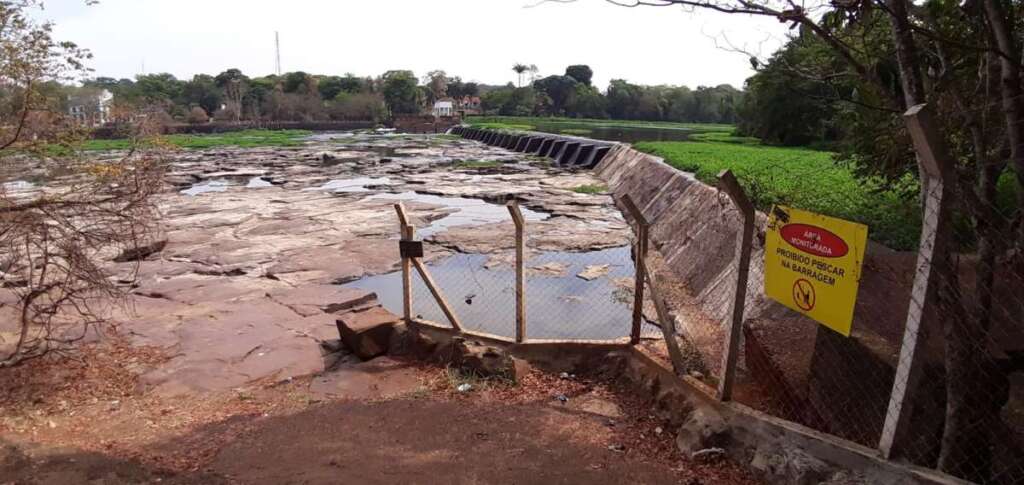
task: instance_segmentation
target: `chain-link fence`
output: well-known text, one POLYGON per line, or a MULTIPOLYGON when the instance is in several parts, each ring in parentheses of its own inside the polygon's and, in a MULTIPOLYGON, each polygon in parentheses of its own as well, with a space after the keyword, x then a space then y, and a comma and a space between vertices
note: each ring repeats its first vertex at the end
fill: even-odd
MULTIPOLYGON (((856 271, 857 292, 848 336, 766 297, 766 251, 770 217, 746 212, 733 192, 691 187, 697 182, 680 174, 654 178, 637 164, 646 155, 624 148, 619 170, 598 171, 620 196, 636 193, 640 207, 624 211, 637 236, 649 231, 652 247, 640 268, 648 281, 641 301, 639 343, 684 374, 701 380, 722 399, 731 399, 772 415, 874 449, 885 458, 907 462, 980 483, 1024 483, 1024 200, 1020 175, 997 154, 989 162, 962 163, 947 147, 925 110, 910 111, 907 126, 923 169, 919 247, 898 252, 884 245, 913 248, 918 231, 914 217, 882 217, 856 271), (746 298, 737 297, 738 282, 746 278, 746 298), (749 266, 741 264, 744 248, 749 249, 749 266)), ((633 337, 638 245, 636 240, 586 252, 547 251, 526 239, 523 265, 525 334, 528 339, 605 340, 633 337)), ((448 264, 461 268, 448 273, 444 262, 432 267, 464 315, 463 326, 509 337, 516 336, 517 308, 514 240, 507 251, 489 255, 455 255, 448 264), (475 309, 462 298, 465 294, 491 295, 475 309)), ((815 200, 827 215, 849 219, 840 206, 815 200)), ((430 295, 421 289, 416 294, 418 308, 431 305, 430 295)), ((884 206, 874 212, 883 215, 897 208, 884 206)), ((750 194, 763 207, 765 194, 750 194)), ((423 315, 444 322, 441 312, 423 315)), ((788 201, 798 209, 803 198, 788 201)))
MULTIPOLYGON (((412 317, 442 324, 451 324, 443 306, 447 305, 462 330, 506 338, 529 340, 616 341, 623 342, 630 338, 634 325, 635 265, 633 259, 635 238, 624 238, 618 241, 606 240, 589 249, 563 248, 551 236, 538 243, 531 235, 530 221, 523 220, 522 261, 516 256, 517 233, 514 224, 499 224, 488 238, 488 246, 496 249, 481 253, 453 253, 434 260, 424 266, 443 302, 420 275, 412 278, 412 317), (517 290, 517 271, 522 271, 522 287, 517 290), (522 331, 517 332, 520 319, 522 331)), ((447 229, 453 239, 459 239, 458 230, 476 230, 470 226, 454 226, 447 229)), ((650 334, 652 326, 641 313, 639 320, 641 328, 650 334)), ((422 249, 428 252, 432 250, 429 244, 422 249)), ((440 247, 433 250, 448 252, 440 247)))
MULTIPOLYGON (((665 340, 644 345, 675 365, 677 372, 690 374, 720 393, 730 351, 736 353, 735 381, 731 388, 732 399, 762 411, 877 450, 883 456, 936 470, 978 483, 1024 483, 1024 232, 1019 194, 1020 184, 1013 170, 957 165, 925 113, 914 112, 907 121, 924 169, 921 242, 918 251, 896 251, 870 241, 861 265, 852 328, 847 336, 766 298, 764 281, 767 220, 763 215, 752 221, 750 276, 738 344, 730 349, 729 338, 744 218, 724 192, 706 190, 707 196, 687 192, 687 199, 661 214, 652 227, 661 252, 648 258, 656 289, 670 306, 666 320, 675 325, 680 356, 674 359, 665 340)), ((644 183, 621 177, 622 190, 645 192, 644 183)))

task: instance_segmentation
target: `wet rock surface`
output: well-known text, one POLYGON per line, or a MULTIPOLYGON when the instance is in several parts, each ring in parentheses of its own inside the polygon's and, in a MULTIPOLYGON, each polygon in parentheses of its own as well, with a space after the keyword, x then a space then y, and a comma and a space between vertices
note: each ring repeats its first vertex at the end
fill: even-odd
POLYGON ((479 253, 505 259, 513 244, 513 226, 504 203, 517 199, 528 219, 532 251, 580 251, 621 246, 629 238, 629 229, 608 195, 573 193, 576 186, 598 183, 591 174, 551 167, 547 161, 473 142, 442 136, 422 136, 342 134, 316 137, 302 146, 281 148, 220 148, 175 153, 167 179, 170 189, 160 200, 165 220, 159 244, 109 263, 114 277, 127 279, 138 266, 131 310, 120 312, 115 319, 134 343, 164 347, 172 358, 142 376, 140 387, 166 394, 228 389, 257 380, 279 380, 319 373, 332 366, 353 366, 356 359, 339 358, 337 320, 340 314, 380 304, 373 292, 339 286, 369 276, 391 273, 399 268, 395 203, 402 202, 427 245, 426 260, 431 262, 455 253, 479 253))

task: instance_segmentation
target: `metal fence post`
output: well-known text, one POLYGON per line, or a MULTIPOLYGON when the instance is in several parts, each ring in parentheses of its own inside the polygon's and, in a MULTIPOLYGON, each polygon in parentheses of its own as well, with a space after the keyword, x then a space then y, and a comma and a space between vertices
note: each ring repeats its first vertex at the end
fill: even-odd
MULTIPOLYGON (((458 318, 424 264, 416 257, 403 257, 402 265, 403 269, 403 312, 407 322, 411 320, 411 272, 408 268, 410 265, 417 270, 428 289, 434 297, 440 308, 454 329, 461 332, 462 326, 458 318)), ((407 215, 403 204, 399 202, 394 205, 402 228, 403 241, 411 241, 415 232, 414 227, 409 224, 407 215)))
POLYGON ((915 275, 899 359, 882 434, 878 447, 883 457, 888 459, 895 455, 903 442, 909 427, 913 404, 913 394, 920 378, 921 362, 915 358, 917 350, 923 340, 926 327, 922 325, 925 310, 935 302, 939 275, 934 262, 941 260, 948 249, 947 238, 950 204, 946 182, 952 180, 953 160, 944 141, 934 123, 930 109, 924 104, 912 107, 903 115, 915 149, 928 180, 923 180, 921 185, 927 189, 920 243, 915 275))
MULTIPOLYGON (((403 295, 403 319, 408 324, 412 319, 412 300, 411 259, 403 256, 401 261, 402 273, 403 295)), ((399 202, 394 205, 399 219, 401 239, 404 241, 410 241, 414 240, 415 232, 414 226, 410 225, 405 211, 404 204, 399 202)))
POLYGON ((645 282, 649 285, 651 299, 654 303, 670 359, 677 374, 681 374, 684 370, 682 353, 676 340, 675 326, 668 311, 668 307, 657 290, 655 282, 656 278, 647 263, 647 236, 650 223, 627 193, 620 200, 637 225, 638 241, 637 253, 635 257, 635 264, 637 268, 637 280, 635 284, 635 295, 641 295, 634 299, 634 314, 633 332, 639 342, 639 324, 642 320, 643 290, 645 282))
POLYGON ((648 242, 649 224, 645 217, 632 200, 628 194, 621 199, 634 219, 636 226, 636 243, 634 247, 635 260, 634 299, 630 340, 632 345, 639 344, 643 317, 644 293, 646 281, 646 256, 648 248, 648 242))
POLYGON ((516 201, 508 201, 507 207, 511 215, 516 227, 516 259, 515 263, 516 279, 515 297, 516 311, 515 339, 517 343, 523 343, 526 337, 526 317, 525 294, 525 267, 525 259, 524 255, 525 249, 525 220, 516 201))
POLYGON ((755 219, 755 208, 730 170, 725 170, 718 174, 719 187, 727 193, 742 214, 743 228, 738 242, 737 255, 737 279, 732 307, 731 324, 727 327, 726 344, 722 358, 722 374, 717 391, 718 400, 727 401, 731 399, 734 382, 744 315, 755 219))

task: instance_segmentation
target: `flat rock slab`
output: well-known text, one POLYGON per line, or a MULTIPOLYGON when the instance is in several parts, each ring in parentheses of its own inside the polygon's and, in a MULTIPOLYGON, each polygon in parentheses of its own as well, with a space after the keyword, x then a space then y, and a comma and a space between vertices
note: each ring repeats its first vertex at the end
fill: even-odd
POLYGON ((346 399, 378 399, 405 395, 418 390, 422 385, 422 381, 417 370, 397 360, 384 356, 371 361, 359 363, 316 377, 310 385, 310 391, 314 394, 346 399))
POLYGON ((394 326, 401 318, 381 307, 377 306, 364 311, 351 312, 340 315, 337 320, 337 325, 342 341, 351 351, 364 360, 368 360, 383 354, 387 351, 394 326))
POLYGON ((365 305, 376 303, 376 294, 359 289, 332 285, 309 285, 297 288, 281 289, 268 292, 267 296, 276 302, 286 306, 297 313, 305 317, 313 316, 322 313, 336 313, 341 312, 365 305))

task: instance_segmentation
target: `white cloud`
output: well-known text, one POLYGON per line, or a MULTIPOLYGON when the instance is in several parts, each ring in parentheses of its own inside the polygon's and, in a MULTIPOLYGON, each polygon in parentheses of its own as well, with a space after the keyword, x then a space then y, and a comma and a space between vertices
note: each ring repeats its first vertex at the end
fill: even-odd
POLYGON ((41 16, 55 20, 57 37, 91 49, 95 56, 92 65, 98 75, 129 78, 140 72, 168 72, 186 79, 199 72, 214 74, 234 66, 253 76, 274 71, 274 31, 280 31, 283 69, 325 74, 378 75, 389 69, 413 69, 419 76, 435 68, 466 79, 494 84, 513 81, 512 63, 537 64, 543 75, 561 73, 568 64, 589 64, 595 72, 595 82, 603 88, 612 77, 647 84, 715 85, 727 82, 739 87, 752 72, 746 56, 715 47, 726 37, 732 44, 771 52, 785 28, 772 19, 702 12, 687 12, 677 8, 623 8, 598 0, 582 0, 568 4, 548 3, 535 8, 522 8, 533 0, 273 0, 102 0, 99 5, 84 8, 82 0, 50 0, 41 16))

